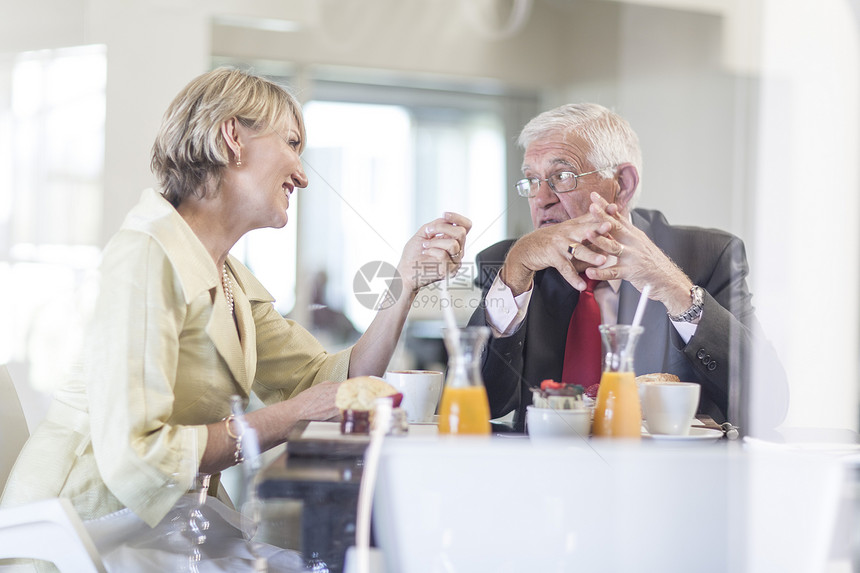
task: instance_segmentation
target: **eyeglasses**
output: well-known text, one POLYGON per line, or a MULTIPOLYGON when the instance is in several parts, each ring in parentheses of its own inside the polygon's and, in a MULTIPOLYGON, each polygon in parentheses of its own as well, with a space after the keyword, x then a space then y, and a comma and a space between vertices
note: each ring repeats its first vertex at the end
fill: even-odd
POLYGON ((557 194, 566 193, 576 189, 578 178, 610 169, 614 169, 618 166, 612 166, 584 173, 578 174, 568 171, 559 172, 545 179, 535 178, 525 178, 518 181, 515 185, 518 194, 523 197, 530 198, 537 195, 541 183, 546 181, 553 192, 557 194))

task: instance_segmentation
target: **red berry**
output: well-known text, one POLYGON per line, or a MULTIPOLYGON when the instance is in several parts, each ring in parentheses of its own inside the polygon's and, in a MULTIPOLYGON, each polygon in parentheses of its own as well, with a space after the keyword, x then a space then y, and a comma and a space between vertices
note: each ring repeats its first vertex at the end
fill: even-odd
POLYGON ((556 389, 560 389, 564 387, 564 384, 550 379, 546 379, 541 382, 540 386, 541 390, 556 389))

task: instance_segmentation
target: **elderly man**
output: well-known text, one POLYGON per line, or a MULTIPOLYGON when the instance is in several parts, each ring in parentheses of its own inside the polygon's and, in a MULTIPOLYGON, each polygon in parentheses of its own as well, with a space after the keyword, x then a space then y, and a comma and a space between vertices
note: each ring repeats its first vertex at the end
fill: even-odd
MULTIPOLYGON (((527 123, 518 141, 525 150, 522 179, 515 185, 519 194, 528 199, 534 231, 518 239, 498 243, 478 254, 479 277, 485 297, 469 324, 490 326, 493 334, 485 355, 483 374, 494 418, 515 410, 514 427, 522 430, 526 405, 531 403, 531 389, 546 379, 582 384, 594 395, 601 371, 597 324, 631 323, 643 287, 650 285, 650 297, 642 322, 645 330, 637 345, 634 361, 636 374, 667 372, 702 385, 699 411, 720 422, 728 420, 730 395, 735 392, 737 403, 746 404, 751 390, 746 383, 752 351, 768 363, 767 414, 758 421, 772 428, 783 419, 788 404, 785 374, 772 348, 754 333, 758 328, 746 280, 748 268, 742 240, 719 230, 672 226, 659 211, 632 209, 640 189, 641 154, 636 134, 622 117, 596 104, 570 104, 545 112, 527 123)), ((747 425, 746 415, 730 421, 747 425)))

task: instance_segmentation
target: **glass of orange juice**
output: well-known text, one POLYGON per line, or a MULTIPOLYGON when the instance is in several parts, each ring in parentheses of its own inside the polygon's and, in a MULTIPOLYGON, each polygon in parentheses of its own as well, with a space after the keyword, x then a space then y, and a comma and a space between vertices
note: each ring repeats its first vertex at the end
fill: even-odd
POLYGON ((633 355, 638 337, 643 331, 642 326, 618 325, 599 325, 604 352, 604 364, 594 412, 592 434, 597 437, 627 438, 637 440, 641 438, 641 407, 634 374, 633 355))
POLYGON ((440 434, 454 434, 489 435, 491 430, 489 404, 480 369, 482 352, 490 333, 488 327, 467 327, 454 329, 444 329, 443 334, 449 357, 447 375, 440 406, 438 430, 440 434))

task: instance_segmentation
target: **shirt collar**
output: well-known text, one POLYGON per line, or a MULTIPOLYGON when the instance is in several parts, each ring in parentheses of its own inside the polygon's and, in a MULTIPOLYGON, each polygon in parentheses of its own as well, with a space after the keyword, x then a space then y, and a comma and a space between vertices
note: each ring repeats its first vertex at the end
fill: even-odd
MULTIPOLYGON (((130 211, 121 228, 142 232, 152 237, 161 247, 177 272, 186 302, 190 302, 204 291, 208 291, 221 285, 221 270, 215 268, 214 262, 203 244, 181 215, 159 192, 151 188, 143 191, 139 203, 130 211)), ((227 262, 239 287, 250 300, 274 301, 273 297, 240 262, 230 255, 227 262)))

